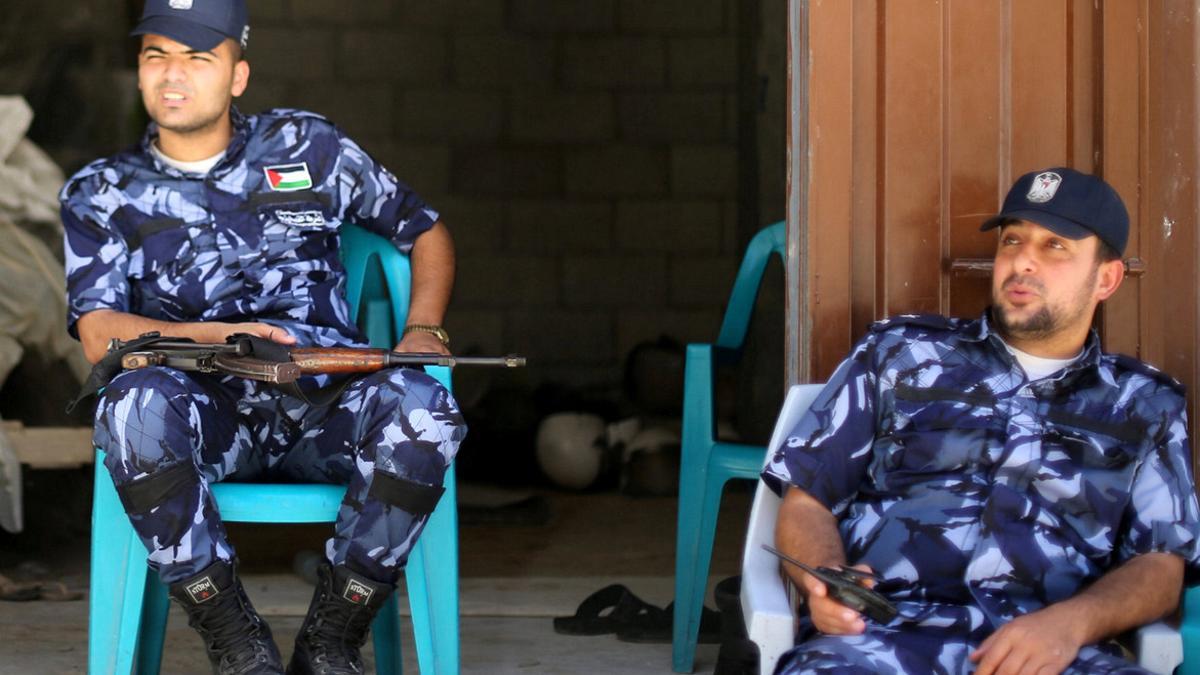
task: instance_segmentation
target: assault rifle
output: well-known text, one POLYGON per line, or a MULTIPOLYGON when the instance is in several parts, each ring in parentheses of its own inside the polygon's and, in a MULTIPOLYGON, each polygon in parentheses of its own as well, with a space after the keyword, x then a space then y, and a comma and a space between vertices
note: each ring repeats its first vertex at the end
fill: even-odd
POLYGON ((825 584, 829 595, 845 606, 863 614, 881 624, 887 624, 897 615, 897 609, 883 595, 860 584, 858 580, 878 578, 874 575, 844 566, 837 570, 826 567, 813 568, 783 553, 764 543, 761 547, 784 561, 800 568, 825 584))
POLYGON ((377 348, 336 347, 330 348, 293 348, 248 334, 233 334, 223 343, 196 343, 186 338, 168 337, 152 331, 129 341, 111 340, 107 353, 94 367, 79 396, 68 405, 68 413, 81 400, 101 390, 122 370, 164 366, 186 371, 227 374, 272 384, 315 405, 325 405, 341 391, 321 390, 320 403, 298 388, 296 382, 301 376, 324 374, 338 375, 371 373, 385 368, 401 366, 497 366, 511 368, 525 366, 526 358, 515 355, 496 357, 464 357, 431 353, 403 353, 377 348))

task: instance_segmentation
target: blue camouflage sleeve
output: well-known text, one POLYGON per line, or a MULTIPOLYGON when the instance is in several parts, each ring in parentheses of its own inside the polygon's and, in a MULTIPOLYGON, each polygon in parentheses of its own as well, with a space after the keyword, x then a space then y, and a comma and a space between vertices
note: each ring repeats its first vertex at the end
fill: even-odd
MULTIPOLYGON (((64 250, 67 298, 67 327, 71 336, 78 339, 77 322, 81 316, 95 310, 108 309, 125 312, 129 311, 128 278, 129 253, 124 238, 107 227, 108 217, 119 205, 109 203, 100 194, 92 195, 86 185, 77 185, 71 180, 60 195, 62 221, 64 226, 64 250)), ((115 199, 117 190, 105 190, 104 194, 115 199)))
POLYGON ((1181 556, 1187 563, 1187 577, 1192 580, 1200 579, 1200 510, 1191 476, 1189 443, 1184 398, 1175 395, 1177 403, 1174 410, 1162 417, 1166 428, 1159 435, 1162 439, 1137 468, 1131 489, 1125 518, 1126 526, 1117 553, 1120 563, 1142 554, 1152 552, 1168 552, 1181 556))
POLYGON ((791 484, 803 489, 838 516, 857 494, 871 460, 876 424, 878 378, 873 360, 878 334, 869 333, 840 365, 807 412, 774 453, 762 476, 765 483, 782 496, 786 485, 791 484))
POLYGON ((338 169, 341 200, 346 209, 346 216, 358 224, 391 240, 399 250, 408 253, 418 236, 432 227, 440 215, 428 206, 413 190, 376 161, 355 142, 338 129, 337 134, 340 147, 338 169))

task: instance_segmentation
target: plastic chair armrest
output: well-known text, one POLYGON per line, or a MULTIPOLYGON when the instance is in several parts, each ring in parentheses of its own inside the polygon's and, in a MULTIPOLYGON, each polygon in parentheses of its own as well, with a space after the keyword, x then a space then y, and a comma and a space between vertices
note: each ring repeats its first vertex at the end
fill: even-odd
POLYGON ((1183 660, 1183 641, 1179 630, 1164 622, 1160 621, 1155 623, 1146 625, 1138 629, 1135 640, 1135 645, 1139 666, 1159 675, 1171 675, 1175 669, 1183 660))

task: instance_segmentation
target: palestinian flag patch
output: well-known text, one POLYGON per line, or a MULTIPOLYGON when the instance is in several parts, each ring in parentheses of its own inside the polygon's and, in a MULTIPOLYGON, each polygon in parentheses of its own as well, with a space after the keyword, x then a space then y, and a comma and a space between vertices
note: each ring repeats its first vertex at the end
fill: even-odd
POLYGON ((306 162, 300 163, 268 166, 263 169, 272 190, 277 191, 293 191, 311 189, 313 184, 306 162))

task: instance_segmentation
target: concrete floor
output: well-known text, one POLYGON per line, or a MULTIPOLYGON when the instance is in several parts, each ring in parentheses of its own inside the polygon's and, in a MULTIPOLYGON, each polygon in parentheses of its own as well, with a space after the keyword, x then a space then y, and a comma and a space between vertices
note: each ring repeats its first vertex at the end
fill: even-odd
MULTIPOLYGON (((542 523, 464 524, 460 530, 462 668, 464 673, 671 673, 671 645, 618 642, 613 635, 590 637, 556 635, 550 617, 570 614, 587 595, 610 583, 622 583, 650 603, 664 607, 673 597, 675 502, 674 498, 632 498, 610 493, 576 494, 539 490, 532 493, 545 499, 547 517, 542 523)), ((83 602, 0 602, 0 674, 85 673, 87 603, 83 602)), ((271 626, 286 655, 312 591, 286 564, 296 548, 318 547, 325 530, 311 526, 263 529, 232 525, 230 535, 240 549, 248 592, 271 626)), ((60 537, 61 550, 31 550, 40 560, 20 562, 0 541, 0 573, 17 579, 52 578, 86 590, 86 539, 73 538, 68 546, 60 537)), ((723 501, 707 604, 712 605, 711 584, 737 572, 750 495, 734 490, 723 501)), ((209 673, 201 644, 177 609, 171 611, 163 673, 209 673)), ((696 672, 712 672, 718 646, 702 645, 697 652, 696 672)), ((406 671, 417 672, 411 635, 405 634, 406 671)), ((471 501, 472 488, 464 487, 463 498, 471 501)))

